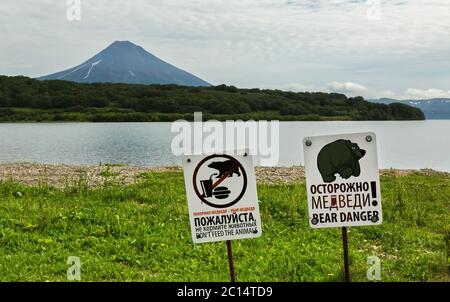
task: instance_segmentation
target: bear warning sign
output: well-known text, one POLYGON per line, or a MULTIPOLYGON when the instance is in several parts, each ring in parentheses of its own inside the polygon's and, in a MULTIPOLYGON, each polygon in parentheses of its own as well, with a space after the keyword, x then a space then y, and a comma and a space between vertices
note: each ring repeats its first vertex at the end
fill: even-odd
POLYGON ((259 237, 261 233, 261 227, 254 169, 251 155, 246 154, 238 156, 224 154, 183 156, 183 162, 184 176, 190 219, 192 238, 195 243, 200 243, 241 239, 259 237))
POLYGON ((377 225, 382 223, 382 213, 380 187, 376 137, 374 133, 357 133, 340 135, 308 137, 303 140, 310 227, 314 228, 377 225))

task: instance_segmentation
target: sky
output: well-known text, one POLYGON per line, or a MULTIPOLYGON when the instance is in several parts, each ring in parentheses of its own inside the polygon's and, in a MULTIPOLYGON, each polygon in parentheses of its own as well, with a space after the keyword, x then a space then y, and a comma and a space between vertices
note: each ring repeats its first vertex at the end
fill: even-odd
POLYGON ((0 74, 9 75, 42 76, 76 66, 94 55, 116 40, 128 40, 143 47, 154 55, 215 85, 224 84, 245 88, 269 88, 296 91, 316 91, 337 92, 352 96, 360 95, 369 98, 389 97, 401 99, 416 99, 450 97, 450 0, 188 0, 38 0, 0 0, 0 74))

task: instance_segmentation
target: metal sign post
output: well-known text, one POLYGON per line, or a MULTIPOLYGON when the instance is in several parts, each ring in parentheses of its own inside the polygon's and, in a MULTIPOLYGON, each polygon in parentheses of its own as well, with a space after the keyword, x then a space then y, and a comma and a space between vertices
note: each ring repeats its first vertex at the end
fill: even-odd
POLYGON ((349 261, 348 244, 348 240, 347 227, 342 227, 342 234, 343 246, 344 266, 344 278, 345 282, 351 282, 350 276, 349 265, 349 261))
POLYGON ((228 256, 230 274, 230 278, 232 283, 236 282, 236 279, 234 267, 234 262, 232 250, 232 243, 229 239, 227 242, 226 240, 228 256))

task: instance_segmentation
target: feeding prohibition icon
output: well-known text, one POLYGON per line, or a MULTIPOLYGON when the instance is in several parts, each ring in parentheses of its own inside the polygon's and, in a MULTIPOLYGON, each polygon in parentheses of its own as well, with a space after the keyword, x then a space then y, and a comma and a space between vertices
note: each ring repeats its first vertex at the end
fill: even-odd
POLYGON ((193 187, 195 192, 199 199, 207 205, 214 208, 226 208, 235 205, 243 196, 247 188, 247 174, 241 163, 236 159, 228 155, 212 155, 203 159, 196 167, 193 174, 193 187))

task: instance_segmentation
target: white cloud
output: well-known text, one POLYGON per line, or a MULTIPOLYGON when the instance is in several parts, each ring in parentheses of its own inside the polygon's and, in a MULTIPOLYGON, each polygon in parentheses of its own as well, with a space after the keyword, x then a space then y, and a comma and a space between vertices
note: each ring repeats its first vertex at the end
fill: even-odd
POLYGON ((307 91, 312 92, 317 91, 342 93, 349 97, 358 96, 362 96, 368 99, 374 99, 384 97, 394 98, 400 95, 390 90, 379 90, 375 88, 366 86, 362 84, 351 82, 335 82, 337 81, 322 85, 310 85, 299 83, 293 83, 280 85, 270 86, 266 86, 262 88, 286 90, 286 91, 303 92, 307 91))
POLYGON ((410 88, 405 91, 405 92, 403 96, 404 99, 423 99, 442 98, 450 98, 450 90, 434 89, 436 88, 424 89, 410 88))
MULTIPOLYGON (((311 91, 309 92, 318 91, 323 91, 324 89, 323 87, 311 85, 307 85, 299 83, 287 83, 289 84, 273 85, 265 85, 260 87, 260 88, 269 89, 276 89, 285 91, 300 92, 311 91)), ((249 88, 251 87, 246 87, 249 88)))
POLYGON ((352 82, 332 82, 325 85, 310 85, 298 83, 293 83, 281 85, 267 86, 261 88, 277 89, 296 92, 315 91, 331 92, 342 93, 349 97, 356 96, 362 96, 367 99, 390 98, 402 100, 403 99, 411 99, 416 100, 438 98, 450 98, 450 90, 446 90, 433 88, 425 89, 409 88, 402 92, 398 92, 391 90, 387 90, 379 89, 352 82))
POLYGON ((366 86, 359 84, 351 82, 332 82, 327 85, 327 89, 332 92, 342 93, 350 96, 361 95, 365 93, 368 89, 366 86))

